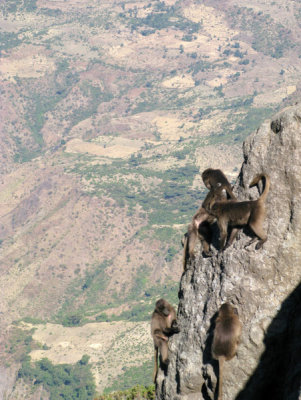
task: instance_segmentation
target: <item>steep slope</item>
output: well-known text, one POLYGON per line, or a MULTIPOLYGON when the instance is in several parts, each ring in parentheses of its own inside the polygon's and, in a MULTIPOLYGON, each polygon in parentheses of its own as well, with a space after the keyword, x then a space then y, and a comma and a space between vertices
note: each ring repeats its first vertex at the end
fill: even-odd
MULTIPOLYGON (((241 142, 267 117, 277 110, 282 101, 290 102, 300 92, 300 8, 297 2, 288 3, 284 0, 261 2, 206 0, 200 4, 193 1, 92 1, 9 0, 0 2, 1 19, 0 36, 0 258, 1 281, 0 348, 1 365, 11 364, 5 373, 11 377, 24 356, 13 347, 15 323, 21 319, 41 324, 47 322, 73 327, 91 322, 126 320, 147 321, 158 295, 175 302, 181 273, 181 237, 205 193, 199 172, 209 166, 222 168, 232 182, 242 161, 241 142)), ((22 344, 28 352, 27 336, 22 344)), ((72 349, 68 361, 73 360, 72 349)))
POLYGON ((243 325, 242 341, 236 357, 225 364, 224 399, 298 399, 301 373, 300 362, 300 311, 301 289, 300 285, 301 271, 301 207, 300 203, 301 183, 301 105, 296 105, 283 110, 272 119, 267 121, 244 142, 244 162, 235 189, 239 199, 256 199, 260 193, 255 189, 249 189, 248 185, 255 174, 265 172, 271 176, 271 187, 266 204, 267 214, 265 224, 268 234, 268 240, 260 251, 254 249, 255 244, 245 248, 250 239, 250 232, 241 232, 238 239, 233 246, 221 253, 216 252, 212 258, 199 258, 190 265, 182 277, 179 295, 179 319, 182 331, 171 340, 171 360, 166 377, 162 371, 158 378, 157 399, 214 399, 218 370, 216 362, 212 359, 210 350, 215 314, 222 302, 229 301, 236 305, 243 325))

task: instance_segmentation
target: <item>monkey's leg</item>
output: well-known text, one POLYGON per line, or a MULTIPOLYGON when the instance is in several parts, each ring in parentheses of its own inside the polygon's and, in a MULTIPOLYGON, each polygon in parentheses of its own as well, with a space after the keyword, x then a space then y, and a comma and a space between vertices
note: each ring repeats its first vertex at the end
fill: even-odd
POLYGON ((234 194, 230 185, 228 186, 226 186, 226 187, 227 199, 237 200, 236 199, 236 198, 234 194))
POLYGON ((194 252, 195 247, 197 238, 197 233, 193 230, 192 230, 189 235, 188 242, 188 253, 190 258, 194 258, 195 255, 194 252))
POLYGON ((203 252, 207 257, 212 256, 213 253, 210 250, 210 244, 212 241, 212 229, 210 224, 206 221, 204 223, 200 224, 199 229, 199 233, 198 231, 200 241, 201 241, 203 252))
POLYGON ((223 251, 225 247, 227 238, 227 230, 224 230, 222 227, 220 230, 220 238, 219 247, 219 251, 223 251))
POLYGON ((210 249, 210 245, 207 240, 203 239, 201 239, 202 246, 204 254, 209 257, 213 255, 212 251, 210 249))
POLYGON ((227 239, 227 231, 228 225, 224 218, 220 218, 219 220, 218 218, 218 225, 220 232, 219 250, 219 251, 223 251, 225 247, 227 239))
POLYGON ((226 244, 225 249, 232 245, 232 244, 238 233, 239 229, 237 228, 232 228, 231 232, 227 245, 226 244))
POLYGON ((168 341, 168 337, 162 334, 156 333, 155 334, 158 339, 161 339, 165 341, 168 341))
POLYGON ((154 384, 156 381, 158 370, 158 347, 155 347, 154 354, 154 362, 153 379, 154 384))
POLYGON ((262 227, 262 222, 260 221, 256 221, 256 223, 254 222, 252 222, 249 224, 254 233, 258 236, 260 240, 259 241, 256 245, 256 250, 260 249, 265 241, 267 240, 267 235, 263 228, 262 227))
POLYGON ((167 341, 163 341, 162 343, 161 341, 161 345, 160 350, 162 362, 165 364, 168 364, 168 343, 167 341))

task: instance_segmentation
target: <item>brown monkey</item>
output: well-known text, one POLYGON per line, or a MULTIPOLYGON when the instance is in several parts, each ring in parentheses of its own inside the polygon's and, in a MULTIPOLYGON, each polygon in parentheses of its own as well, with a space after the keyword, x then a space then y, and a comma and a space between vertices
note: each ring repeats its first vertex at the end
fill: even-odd
MULTIPOLYGON (((249 187, 255 186, 261 179, 265 178, 265 186, 262 195, 256 200, 237 202, 232 200, 226 201, 219 201, 217 194, 213 193, 211 198, 205 207, 207 212, 216 217, 220 232, 220 251, 225 248, 227 237, 228 224, 232 229, 228 243, 226 247, 229 247, 233 242, 238 232, 238 229, 245 225, 249 226, 260 240, 256 245, 256 249, 261 248, 263 244, 267 239, 267 235, 262 227, 265 216, 265 202, 270 186, 270 179, 268 175, 264 174, 257 174, 250 184, 249 187)), ((249 244, 253 243, 256 239, 255 237, 249 244)))
POLYGON ((168 365, 168 344, 169 336, 180 331, 177 321, 176 316, 175 308, 164 299, 161 299, 156 302, 155 309, 152 315, 151 322, 151 334, 153 338, 154 344, 154 349, 155 361, 153 375, 153 382, 157 381, 156 380, 158 369, 158 350, 160 350, 161 358, 163 364, 168 365))
POLYGON ((194 258, 194 249, 196 244, 196 240, 199 239, 201 242, 203 250, 206 256, 211 256, 212 254, 210 251, 210 244, 212 236, 211 224, 213 224, 216 218, 212 216, 206 211, 204 207, 200 207, 194 216, 191 223, 189 224, 187 233, 184 236, 182 240, 183 250, 183 268, 185 272, 187 260, 190 258, 194 258))
POLYGON ((220 190, 225 189, 227 193, 227 198, 236 199, 235 195, 233 193, 232 188, 224 173, 219 169, 215 169, 209 168, 202 172, 202 178, 205 185, 209 190, 215 189, 215 190, 219 188, 220 190))
POLYGON ((237 310, 232 306, 228 303, 224 303, 220 308, 218 314, 215 324, 212 347, 212 355, 214 359, 218 360, 219 364, 219 375, 218 396, 218 400, 222 400, 222 391, 223 371, 224 361, 227 361, 231 359, 235 356, 240 339, 242 327, 237 314, 237 310))
MULTIPOLYGON (((215 216, 209 214, 206 209, 213 202, 226 200, 226 190, 221 186, 217 186, 211 189, 207 195, 202 205, 193 217, 192 221, 188 227, 188 232, 184 236, 182 240, 182 244, 184 248, 183 253, 183 270, 186 271, 186 265, 188 258, 194 258, 194 250, 197 238, 201 241, 203 251, 206 256, 211 256, 210 245, 212 238, 212 228, 211 226, 216 220, 215 216)), ((234 196, 233 201, 236 199, 233 193, 231 194, 234 196)))

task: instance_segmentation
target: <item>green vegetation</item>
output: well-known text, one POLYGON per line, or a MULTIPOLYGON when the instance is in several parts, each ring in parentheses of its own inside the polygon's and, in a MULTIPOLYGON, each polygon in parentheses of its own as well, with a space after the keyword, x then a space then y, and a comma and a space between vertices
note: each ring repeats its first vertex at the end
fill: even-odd
POLYGON ((16 47, 21 43, 21 40, 18 38, 19 34, 20 33, 8 32, 0 32, 0 53, 2 49, 3 50, 7 50, 11 48, 16 47))
POLYGON ((4 3, 3 7, 3 11, 6 13, 16 13, 17 11, 21 11, 32 12, 36 11, 37 7, 36 2, 37 4, 37 0, 27 0, 23 2, 19 0, 6 0, 4 3))
MULTIPOLYGON (((192 164, 167 170, 163 172, 159 171, 154 171, 149 168, 149 164, 156 161, 156 156, 148 157, 143 157, 139 155, 133 156, 127 161, 114 161, 110 164, 96 165, 91 165, 83 159, 78 161, 75 166, 69 169, 69 172, 78 174, 88 180, 94 187, 90 194, 101 196, 105 195, 115 200, 123 208, 126 204, 130 211, 135 209, 138 204, 142 209, 148 213, 148 226, 142 230, 152 229, 152 225, 172 225, 186 222, 186 216, 192 212, 199 203, 203 196, 198 189, 190 189, 195 176, 200 171, 192 164), (148 190, 140 183, 145 179, 155 179, 160 183, 148 190), (106 180, 101 179, 102 176, 107 176, 106 180)), ((160 159, 169 158, 172 153, 165 156, 161 156, 160 159)), ((193 148, 192 144, 190 152, 193 148)))
POLYGON ((22 329, 16 326, 12 328, 10 334, 9 343, 6 347, 6 352, 8 356, 8 360, 11 356, 13 359, 18 361, 24 359, 29 352, 34 349, 38 347, 36 343, 33 342, 32 336, 34 332, 34 329, 22 329))
POLYGON ((31 150, 19 144, 19 145, 15 146, 17 147, 17 151, 14 156, 14 161, 17 163, 22 163, 30 161, 35 158, 39 156, 41 153, 41 151, 39 150, 31 150))
POLYGON ((66 292, 66 300, 56 317, 55 321, 64 325, 65 326, 78 326, 88 322, 85 318, 86 313, 92 313, 104 310, 102 307, 98 308, 98 304, 102 304, 104 290, 108 283, 108 279, 105 273, 106 268, 112 263, 108 260, 105 260, 102 264, 95 266, 90 270, 86 271, 85 277, 75 279, 66 292), (84 302, 80 306, 76 306, 76 302, 78 298, 83 298, 84 302))
MULTIPOLYGON (((131 290, 128 293, 128 285, 125 285, 119 293, 112 294, 112 301, 108 302, 104 300, 104 290, 108 281, 106 278, 105 270, 109 262, 101 264, 103 266, 94 267, 91 271, 87 273, 85 278, 78 278, 74 280, 66 290, 66 300, 56 315, 54 321, 62 324, 66 326, 77 326, 82 325, 88 322, 92 322, 91 317, 95 317, 95 321, 99 322, 104 321, 108 322, 124 320, 131 321, 139 321, 148 320, 153 310, 155 300, 158 296, 167 298, 173 304, 177 304, 178 282, 170 282, 167 284, 152 284, 149 276, 150 272, 149 268, 145 265, 141 265, 138 269, 135 275, 131 290), (113 315, 108 316, 105 312, 106 309, 118 307, 123 304, 129 304, 129 310, 123 312, 119 315, 113 315), (78 304, 77 299, 83 300, 78 304)), ((175 250, 168 250, 172 252, 175 250)))
MULTIPOLYGON (((264 108, 255 107, 255 95, 232 98, 237 82, 244 80, 241 90, 255 79, 247 74, 252 66, 261 63, 255 54, 246 54, 250 37, 254 50, 275 58, 283 57, 287 49, 293 49, 291 59, 298 46, 290 31, 270 16, 246 7, 227 8, 225 12, 232 13, 233 27, 246 33, 236 37, 247 43, 242 45, 229 37, 227 46, 221 39, 216 62, 211 62, 215 44, 209 52, 196 37, 203 29, 202 22, 196 23, 184 17, 183 7, 190 6, 177 2, 171 7, 160 1, 134 5, 122 2, 110 7, 88 3, 79 7, 63 2, 54 6, 62 9, 40 8, 38 0, 4 0, 1 7, 5 21, 0 33, 0 52, 5 62, 11 62, 15 76, 4 75, 1 93, 4 97, 2 114, 9 117, 2 130, 10 137, 3 139, 4 154, 8 159, 14 151, 14 162, 23 163, 45 154, 45 179, 53 165, 55 174, 65 163, 65 172, 78 175, 91 195, 114 200, 116 205, 130 216, 144 215, 145 226, 135 232, 135 239, 142 241, 160 241, 160 247, 154 256, 155 260, 172 264, 180 251, 180 224, 185 228, 206 193, 193 185, 200 171, 196 166, 196 148, 202 153, 203 146, 239 143, 273 112, 272 106, 264 108), (126 160, 108 159, 107 164, 98 164, 99 158, 88 155, 61 155, 63 145, 69 145, 69 139, 76 137, 78 131, 72 128, 88 118, 87 124, 82 124, 82 137, 86 140, 105 135, 144 138, 144 126, 158 141, 148 145, 126 160), (184 131, 180 139, 167 141, 161 146, 160 135, 154 121, 157 116, 165 113, 183 120, 178 128, 184 131), (196 87, 188 88, 167 88, 161 83, 172 77, 184 77, 191 74, 196 87), (206 138, 196 134, 204 118, 214 122, 220 115, 223 122, 206 133, 206 138), (230 79, 224 87, 211 88, 208 82, 215 77, 230 77, 226 67, 232 70, 230 79), (133 56, 115 55, 111 44, 132 52, 133 56), (25 70, 16 62, 24 57, 25 70), (33 73, 29 70, 30 61, 35 59, 33 73), (153 115, 141 116, 142 112, 153 112, 153 115), (129 30, 135 31, 131 42, 129 30), (173 48, 173 35, 178 47, 173 48), (193 126, 188 130, 186 122, 193 126), (155 35, 148 41, 146 36, 155 35)), ((71 327, 95 321, 148 321, 158 296, 167 298, 173 304, 177 304, 178 282, 169 281, 165 284, 155 280, 150 273, 152 260, 131 265, 130 255, 126 262, 133 268, 132 284, 120 283, 118 290, 110 287, 108 269, 115 261, 109 259, 87 268, 85 273, 79 268, 76 276, 62 296, 61 308, 52 317, 52 321, 71 327), (120 308, 124 303, 128 306, 120 315, 111 314, 108 309, 120 308)), ((6 346, 7 362, 22 362, 19 377, 34 385, 42 385, 51 395, 51 399, 93 398, 94 388, 87 356, 74 366, 66 365, 55 366, 45 359, 33 364, 27 356, 32 349, 42 347, 32 339, 33 330, 24 330, 14 327, 11 331, 10 341, 6 346)), ((124 368, 124 373, 112 381, 107 391, 127 388, 138 383, 150 384, 151 363, 147 362, 140 367, 124 368)), ((154 388, 135 387, 124 392, 101 396, 100 399, 154 399, 154 388)), ((280 87, 266 78, 255 87, 264 94, 264 85, 273 91, 280 87)), ((283 82, 284 76, 290 85, 293 77, 285 62, 278 78, 283 82)), ((44 322, 29 316, 22 321, 34 324, 44 322)), ((28 228, 26 221, 22 231, 30 235, 28 228)), ((297 18, 301 19, 301 9, 296 8, 297 18)), ((212 37, 206 32, 208 43, 215 35, 212 30, 212 37)), ((2 245, 8 248, 7 239, 2 245)), ((13 201, 18 201, 18 191, 13 201)), ((273 71, 277 66, 273 59, 273 71)), ((29 262, 32 254, 26 254, 29 262)))
POLYGON ((96 398, 95 400, 154 400, 155 398, 155 386, 153 385, 146 387, 140 385, 136 385, 136 386, 130 389, 122 391, 116 391, 112 393, 102 395, 96 398))
MULTIPOLYGON (((140 366, 127 368, 128 367, 123 367, 124 373, 116 377, 109 387, 106 388, 104 392, 105 394, 119 390, 129 389, 136 385, 140 385, 147 386, 151 385, 152 377, 153 364, 153 360, 149 360, 140 366)), ((144 387, 145 393, 154 394, 153 386, 150 386, 147 391, 144 387)), ((138 387, 142 389, 141 386, 138 387)), ((150 397, 151 399, 154 397, 150 397)))
POLYGON ((95 394, 95 385, 93 376, 89 364, 88 366, 89 356, 84 355, 81 360, 74 365, 63 364, 57 365, 53 365, 46 357, 35 363, 31 363, 29 355, 23 360, 22 365, 18 373, 18 379, 22 378, 27 382, 34 382, 34 385, 41 385, 50 393, 50 400, 64 399, 69 400, 77 399, 86 400, 93 399, 95 394))
POLYGON ((259 12, 255 12, 253 9, 245 7, 237 7, 231 9, 231 14, 232 27, 238 28, 251 31, 253 35, 253 41, 252 46, 256 51, 261 52, 274 58, 279 58, 283 57, 285 50, 294 46, 291 36, 291 31, 289 30, 279 23, 275 22, 270 15, 259 12))
POLYGON ((92 82, 88 81, 83 81, 79 87, 81 92, 83 96, 86 100, 86 105, 84 106, 82 105, 78 108, 73 109, 72 111, 70 128, 74 126, 80 122, 80 121, 84 120, 97 113, 97 109, 100 103, 109 102, 113 98, 112 94, 108 92, 103 92, 98 86, 93 86, 92 82))
POLYGON ((232 140, 240 142, 242 141, 257 128, 264 120, 272 115, 275 110, 267 107, 263 108, 256 108, 250 107, 250 103, 254 100, 250 97, 245 99, 242 98, 238 99, 227 106, 227 102, 225 102, 225 108, 228 107, 233 110, 238 109, 239 113, 236 115, 231 113, 228 117, 228 121, 224 125, 225 130, 227 134, 221 132, 221 136, 226 143, 232 140))
POLYGON ((22 379, 28 383, 34 383, 34 387, 41 385, 50 393, 50 400, 64 399, 69 400, 77 399, 86 400, 93 399, 95 392, 95 384, 89 363, 89 356, 85 355, 74 365, 63 364, 59 365, 54 365, 46 358, 32 364, 29 354, 32 350, 42 348, 47 349, 47 346, 43 346, 33 340, 32 336, 35 329, 22 329, 16 326, 11 329, 9 345, 6 346, 6 355, 7 353, 6 363, 12 359, 22 363, 16 379, 22 379))
POLYGON ((137 15, 137 10, 133 9, 129 9, 126 13, 121 13, 119 16, 130 26, 132 30, 140 29, 140 33, 145 36, 153 33, 157 30, 167 29, 172 27, 190 34, 198 32, 202 26, 202 22, 196 23, 186 18, 181 15, 181 10, 174 6, 166 6, 164 2, 156 2, 154 6, 153 12, 150 12, 147 16, 143 18, 139 18, 137 15))

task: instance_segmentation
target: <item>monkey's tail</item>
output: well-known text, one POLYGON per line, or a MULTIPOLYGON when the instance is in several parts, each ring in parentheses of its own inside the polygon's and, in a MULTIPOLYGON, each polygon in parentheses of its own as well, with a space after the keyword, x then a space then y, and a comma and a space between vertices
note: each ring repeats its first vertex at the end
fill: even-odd
POLYGON ((261 179, 264 179, 265 181, 264 190, 260 197, 258 198, 263 202, 265 202, 267 196, 270 188, 270 177, 266 174, 259 174, 255 176, 249 186, 250 187, 252 187, 258 184, 261 179))
POLYGON ((223 393, 222 392, 223 375, 223 371, 225 358, 224 356, 220 356, 218 359, 219 363, 219 376, 218 393, 218 400, 222 400, 223 393))
POLYGON ((156 381, 158 370, 158 347, 155 347, 154 352, 154 362, 153 379, 153 383, 156 383, 156 381))

